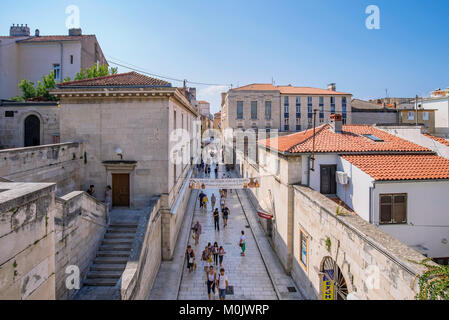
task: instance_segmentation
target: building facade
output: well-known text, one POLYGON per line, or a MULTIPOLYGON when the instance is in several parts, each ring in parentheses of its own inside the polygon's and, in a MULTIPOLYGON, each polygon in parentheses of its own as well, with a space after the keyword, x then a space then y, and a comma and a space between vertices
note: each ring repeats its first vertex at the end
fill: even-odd
POLYGON ((43 76, 48 74, 54 70, 56 82, 60 82, 69 77, 72 79, 82 70, 91 67, 96 63, 108 65, 106 60, 95 35, 83 35, 80 29, 70 29, 68 35, 46 36, 41 35, 37 29, 33 37, 30 34, 30 27, 21 25, 23 26, 12 26, 10 32, 10 36, 0 36, 0 99, 8 99, 20 95, 20 89, 17 87, 21 80, 26 79, 36 84, 43 76))
POLYGON ((331 114, 337 112, 342 114, 345 123, 352 123, 351 101, 352 94, 336 91, 335 84, 329 85, 328 89, 322 89, 306 87, 284 86, 275 86, 271 84, 251 84, 238 88, 229 90, 223 98, 222 115, 222 128, 234 128, 267 130, 276 129, 282 132, 294 132, 313 127, 313 120, 314 110, 317 110, 315 122, 316 126, 329 122, 331 114))

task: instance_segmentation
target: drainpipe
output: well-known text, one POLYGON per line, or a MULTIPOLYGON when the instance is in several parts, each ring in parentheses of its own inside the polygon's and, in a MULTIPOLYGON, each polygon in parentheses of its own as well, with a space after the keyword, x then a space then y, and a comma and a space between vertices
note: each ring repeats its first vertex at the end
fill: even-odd
POLYGON ((62 82, 64 78, 63 75, 63 43, 61 42, 59 42, 60 46, 60 81, 62 82))
POLYGON ((374 196, 375 182, 373 182, 369 189, 369 220, 370 224, 374 224, 374 196))
POLYGON ((307 187, 310 187, 310 173, 311 169, 310 165, 311 159, 311 157, 310 154, 307 158, 307 187))

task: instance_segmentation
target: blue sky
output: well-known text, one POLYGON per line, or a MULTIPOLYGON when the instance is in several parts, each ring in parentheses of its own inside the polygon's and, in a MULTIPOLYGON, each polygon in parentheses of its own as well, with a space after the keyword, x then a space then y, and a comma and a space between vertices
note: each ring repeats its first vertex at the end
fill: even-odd
MULTIPOLYGON (((364 99, 384 96, 387 88, 390 96, 413 96, 417 94, 427 96, 432 89, 449 87, 448 41, 449 21, 447 17, 449 1, 387 0, 316 0, 310 1, 290 0, 268 1, 242 0, 238 1, 194 0, 187 1, 163 0, 152 1, 132 0, 70 0, 13 1, 2 0, 0 10, 0 35, 7 35, 13 23, 28 24, 32 30, 39 28, 42 35, 67 34, 65 7, 76 4, 80 10, 80 23, 84 34, 96 34, 107 58, 114 58, 156 74, 203 83, 243 85, 254 82, 269 83, 274 79, 275 83, 303 86, 325 87, 329 82, 337 82, 337 90, 349 92, 356 97, 364 99), (366 15, 365 10, 368 5, 377 5, 380 10, 380 30, 368 30, 365 26, 366 15)), ((219 111, 220 92, 228 87, 197 85, 200 98, 212 102, 212 111, 219 111)), ((120 67, 121 72, 129 71, 120 67)))

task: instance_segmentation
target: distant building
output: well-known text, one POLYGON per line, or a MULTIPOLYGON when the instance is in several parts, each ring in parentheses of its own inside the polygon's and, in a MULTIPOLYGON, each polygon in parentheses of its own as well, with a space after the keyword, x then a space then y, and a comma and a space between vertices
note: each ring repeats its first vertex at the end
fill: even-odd
POLYGON ((299 87, 290 85, 284 86, 277 86, 270 84, 260 84, 256 83, 229 90, 226 94, 222 95, 222 128, 234 128, 267 130, 276 129, 282 132, 294 132, 313 127, 313 114, 316 109, 316 126, 329 122, 331 114, 337 112, 343 115, 343 122, 352 124, 351 100, 352 96, 350 93, 338 92, 335 84, 330 84, 327 89, 323 89, 307 87, 299 87))
POLYGON ((201 115, 205 116, 209 116, 210 114, 210 103, 206 101, 198 101, 198 111, 201 115))
POLYGON ((4 100, 0 100, 0 149, 18 148, 59 143, 60 139, 59 116, 59 112, 58 103, 53 101, 43 102, 16 102, 4 100))
POLYGON ((398 112, 396 109, 387 107, 382 104, 362 100, 358 99, 352 99, 352 124, 364 124, 368 125, 379 124, 397 124, 399 121, 398 116, 398 112))
POLYGON ((26 79, 35 83, 42 79, 42 76, 54 71, 57 83, 68 77, 73 79, 79 71, 91 67, 96 63, 108 65, 106 60, 95 35, 83 35, 81 29, 70 29, 67 35, 58 35, 42 36, 37 29, 32 37, 30 34, 30 28, 26 25, 17 26, 13 25, 10 29, 10 36, 0 36, 0 99, 10 99, 21 94, 20 89, 17 87, 21 80, 26 79))
POLYGON ((215 113, 214 118, 214 129, 219 130, 221 130, 221 112, 217 112, 219 113, 215 113))
POLYGON ((435 110, 435 135, 442 137, 449 137, 449 96, 445 96, 437 96, 423 99, 419 102, 422 103, 422 108, 426 110, 435 110))

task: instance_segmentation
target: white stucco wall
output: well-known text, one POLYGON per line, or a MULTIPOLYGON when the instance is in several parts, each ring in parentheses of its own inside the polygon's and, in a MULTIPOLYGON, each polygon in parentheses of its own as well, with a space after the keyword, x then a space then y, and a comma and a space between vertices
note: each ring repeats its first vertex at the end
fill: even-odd
POLYGON ((439 99, 434 99, 426 101, 423 102, 423 108, 426 109, 435 109, 435 125, 436 129, 448 129, 449 127, 449 97, 443 97, 439 99))
MULTIPOLYGON (((320 192, 321 181, 320 180, 320 166, 323 165, 337 165, 338 161, 338 155, 336 154, 316 154, 315 157, 315 171, 310 171, 310 188, 311 188, 319 192, 320 192)), ((307 167, 304 169, 307 170, 307 167)))

